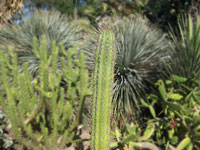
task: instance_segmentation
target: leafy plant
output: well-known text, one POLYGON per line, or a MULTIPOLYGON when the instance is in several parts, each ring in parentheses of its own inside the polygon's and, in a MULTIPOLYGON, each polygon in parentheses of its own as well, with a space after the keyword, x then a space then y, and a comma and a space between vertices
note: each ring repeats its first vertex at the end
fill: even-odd
POLYGON ((125 122, 125 130, 123 131, 116 127, 115 131, 113 134, 117 141, 112 143, 111 146, 112 149, 123 150, 132 150, 136 148, 142 149, 159 150, 159 149, 156 145, 151 142, 153 142, 151 138, 151 137, 154 133, 155 129, 155 125, 153 121, 154 120, 149 120, 147 124, 147 126, 143 133, 142 132, 141 128, 137 127, 139 126, 135 124, 130 124, 130 125, 125 122))
MULTIPOLYGON (((40 62, 40 59, 38 59, 38 54, 33 51, 41 45, 41 41, 42 35, 46 35, 47 47, 47 53, 48 57, 51 53, 53 40, 57 43, 63 43, 63 47, 66 51, 70 48, 72 48, 80 43, 81 37, 79 33, 79 29, 74 26, 70 23, 65 15, 61 15, 59 12, 53 11, 37 11, 29 18, 23 20, 22 24, 18 25, 14 24, 10 25, 9 24, 4 27, 0 28, 0 49, 7 51, 7 49, 11 48, 17 53, 19 65, 21 65, 21 67, 24 62, 28 62, 29 70, 32 76, 37 77, 38 70, 40 62), (38 44, 33 45, 33 38, 35 37, 39 40, 38 44)), ((59 63, 57 68, 59 72, 61 67, 60 63, 59 63)), ((62 54, 64 53, 59 53, 58 56, 66 56, 62 54)), ((59 57, 57 62, 60 62, 60 58, 59 57)))
POLYGON ((200 17, 198 16, 197 15, 194 19, 189 15, 187 16, 182 16, 178 21, 178 26, 177 30, 171 30, 171 37, 173 41, 174 45, 172 45, 172 50, 171 68, 170 68, 172 73, 183 77, 197 79, 197 81, 200 77, 200 17))
POLYGON ((92 125, 92 140, 91 142, 92 150, 108 150, 110 149, 109 145, 110 141, 110 124, 111 110, 112 93, 113 93, 112 89, 114 74, 115 51, 114 44, 114 36, 111 30, 104 30, 99 36, 99 41, 97 46, 95 66, 94 79, 93 103, 92 125))
POLYGON ((199 116, 200 108, 200 85, 197 81, 174 75, 172 75, 170 80, 163 81, 159 80, 157 84, 159 93, 157 94, 151 94, 148 98, 149 101, 154 101, 154 109, 156 113, 156 121, 157 127, 155 133, 155 138, 158 144, 161 145, 167 149, 171 147, 172 148, 176 146, 176 149, 184 150, 182 149, 186 148, 189 150, 198 150, 200 147, 200 143, 199 139, 200 135, 200 120, 199 116), (161 108, 155 107, 157 106, 161 106, 161 108))
POLYGON ((58 56, 60 52, 60 48, 57 47, 55 42, 53 42, 51 53, 48 57, 48 50, 46 41, 44 36, 42 36, 42 44, 39 51, 36 47, 37 40, 34 44, 35 53, 38 54, 39 66, 39 76, 37 79, 33 80, 28 69, 28 63, 23 63, 23 71, 19 71, 17 55, 14 51, 9 51, 9 57, 7 53, 0 53, 2 79, 6 92, 6 98, 1 95, 0 100, 1 104, 11 123, 13 131, 18 141, 27 147, 34 150, 43 149, 53 150, 58 148, 60 149, 64 148, 67 143, 75 142, 74 139, 77 127, 79 126, 82 121, 82 115, 84 102, 87 96, 90 95, 90 90, 88 86, 88 73, 85 67, 84 57, 83 53, 80 54, 80 58, 75 60, 72 59, 76 53, 75 49, 73 50, 69 49, 67 53, 63 52, 68 59, 66 64, 64 56, 61 58, 62 68, 59 73, 57 72, 58 60, 58 56), (61 79, 67 80, 67 89, 60 87, 61 79), (10 80, 8 80, 8 76, 11 76, 10 80), (78 111, 75 111, 76 107, 78 111))

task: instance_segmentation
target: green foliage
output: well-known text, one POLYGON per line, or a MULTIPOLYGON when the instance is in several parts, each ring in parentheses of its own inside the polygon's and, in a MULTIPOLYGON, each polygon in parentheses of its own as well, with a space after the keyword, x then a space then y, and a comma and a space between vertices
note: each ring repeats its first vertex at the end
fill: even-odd
POLYGON ((135 17, 140 15, 144 16, 150 20, 151 22, 156 24, 161 28, 168 32, 169 28, 168 24, 170 24, 174 26, 177 25, 176 21, 180 16, 181 14, 186 13, 187 13, 192 4, 191 0, 181 0, 183 1, 177 0, 106 0, 105 3, 109 6, 113 8, 118 16, 135 17))
POLYGON ((159 145, 167 149, 176 146, 176 149, 182 150, 186 148, 188 150, 192 149, 193 150, 198 150, 200 147, 199 139, 200 135, 200 119, 199 115, 200 109, 200 86, 199 82, 192 79, 188 79, 183 77, 172 75, 170 80, 164 81, 160 80, 157 82, 158 90, 158 94, 152 94, 148 96, 146 101, 154 102, 153 108, 156 113, 155 121, 157 126, 155 133, 155 139, 159 145), (157 106, 162 106, 160 107, 157 106))
POLYGON ((195 0, 181 0, 183 1, 177 0, 103 0, 105 1, 99 0, 58 0, 60 1, 54 0, 44 0, 46 1, 38 0, 24 0, 25 8, 32 10, 34 8, 55 9, 64 14, 68 14, 70 18, 74 18, 75 11, 77 14, 78 18, 85 18, 89 20, 92 25, 96 25, 96 21, 100 18, 106 16, 111 16, 134 17, 142 15, 148 18, 152 23, 156 23, 160 27, 166 31, 170 30, 168 24, 172 24, 173 26, 178 25, 176 21, 182 13, 187 13, 190 8, 195 9, 199 9, 191 7, 197 6, 199 2, 195 0))
MULTIPOLYGON (((59 11, 59 12, 68 14, 69 16, 73 16, 74 6, 75 4, 76 6, 78 1, 76 0, 67 0, 69 1, 63 0, 58 0, 60 1, 52 0, 48 0, 44 2, 40 1, 42 7, 46 7, 45 6, 50 8, 54 8, 59 11)), ((34 1, 33 3, 35 3, 34 1)))
POLYGON ((169 31, 169 24, 173 25, 174 28, 177 24, 177 20, 180 16, 181 15, 188 12, 188 11, 191 6, 191 0, 181 0, 183 1, 177 0, 158 0, 160 1, 154 0, 148 0, 148 4, 146 6, 145 4, 144 10, 143 8, 144 13, 150 21, 157 24, 163 29, 166 31, 169 31))
MULTIPOLYGON (((108 19, 104 21, 105 26, 109 26, 113 31, 115 35, 116 39, 115 43, 117 51, 117 55, 114 72, 113 97, 114 114, 120 115, 120 113, 124 113, 130 114, 135 117, 140 113, 140 103, 139 99, 146 96, 146 94, 154 88, 154 82, 161 78, 165 75, 164 69, 164 65, 169 58, 169 53, 168 42, 159 30, 149 25, 146 21, 141 18, 131 20, 127 19, 108 19)), ((91 40, 87 46, 90 49, 85 49, 86 58, 89 69, 93 67, 95 63, 94 56, 95 41, 91 40)))
POLYGON ((136 113, 140 110, 139 103, 139 98, 144 97, 147 92, 154 87, 154 82, 163 77, 163 73, 164 64, 169 58, 168 44, 166 40, 158 29, 149 26, 147 22, 141 19, 135 19, 135 20, 119 22, 114 26, 114 30, 116 37, 116 41, 117 41, 116 45, 118 54, 117 57, 115 67, 114 93, 113 100, 115 107, 115 111, 118 112, 123 111, 128 112, 132 112, 136 113))
POLYGON ((112 91, 114 76, 114 66, 116 51, 115 53, 114 42, 114 36, 111 30, 104 30, 99 36, 97 48, 96 52, 96 56, 94 78, 94 84, 93 99, 92 130, 92 150, 108 150, 111 148, 109 147, 110 141, 110 127, 111 107, 112 95, 113 91, 112 91))
POLYGON ((116 11, 112 6, 112 5, 107 4, 105 1, 101 1, 97 0, 96 1, 92 0, 87 0, 86 3, 86 7, 84 8, 80 11, 79 12, 80 17, 88 18, 89 19, 91 24, 96 27, 97 27, 97 22, 102 18, 100 17, 107 16, 113 16, 113 17, 117 16, 117 12, 116 11))
MULTIPOLYGON (((80 43, 81 39, 79 32, 79 29, 75 27, 69 22, 67 17, 55 11, 45 11, 47 12, 38 11, 33 14, 29 19, 24 19, 21 25, 17 25, 15 24, 6 26, 0 29, 0 48, 5 51, 10 48, 11 48, 17 53, 19 66, 26 62, 29 64, 29 70, 32 76, 37 77, 38 73, 39 64, 40 64, 39 54, 35 53, 35 48, 40 48, 42 35, 46 35, 47 49, 47 53, 48 57, 51 53, 53 40, 57 43, 63 43, 63 47, 66 51, 70 48, 73 48, 74 45, 78 45, 80 43), (39 39, 39 43, 33 47, 33 38, 35 37, 39 39)), ((60 64, 60 56, 66 56, 59 52, 58 57, 58 65, 57 69, 59 72, 60 64)))
POLYGON ((144 9, 148 4, 149 0, 136 0, 132 1, 120 0, 116 0, 114 1, 110 0, 106 0, 105 3, 109 6, 113 8, 118 16, 135 17, 141 15, 143 15, 145 9, 144 9))
POLYGON ((44 36, 42 36, 42 42, 38 51, 36 44, 39 43, 34 39, 34 52, 38 54, 39 66, 39 75, 37 79, 33 79, 28 70, 29 63, 25 62, 21 71, 19 69, 17 61, 17 54, 11 50, 10 53, 0 53, 1 67, 1 75, 4 87, 6 91, 6 97, 1 96, 0 101, 4 111, 5 111, 12 125, 12 129, 18 141, 27 147, 34 150, 52 150, 64 148, 66 144, 72 142, 75 136, 77 127, 81 124, 82 120, 83 105, 86 98, 90 93, 88 85, 88 72, 85 68, 85 62, 83 53, 81 53, 79 59, 72 59, 76 53, 75 49, 73 50, 69 49, 66 54, 62 44, 61 48, 57 47, 54 41, 50 55, 48 55, 48 50, 46 41, 44 36), (59 56, 62 51, 63 49, 63 57, 61 58, 62 68, 59 72, 57 71, 59 56), (67 90, 60 86, 62 80, 67 80, 67 90), (65 57, 68 58, 66 63, 65 57))
POLYGON ((132 150, 136 148, 142 149, 159 150, 159 148, 154 144, 152 142, 151 138, 154 133, 155 129, 155 125, 153 121, 151 120, 149 120, 147 124, 146 129, 145 128, 143 132, 136 124, 130 124, 130 125, 125 122, 124 121, 125 126, 125 130, 123 131, 116 127, 115 132, 113 134, 117 141, 118 142, 115 142, 111 143, 111 147, 112 149, 121 150, 132 150))
MULTIPOLYGON (((187 137, 183 139, 178 145, 176 149, 177 150, 182 150, 187 147, 190 143, 191 141, 189 137, 187 137)), ((188 148, 189 148, 189 147, 188 146, 188 148)))
POLYGON ((108 16, 114 15, 115 17, 116 13, 116 10, 110 5, 102 1, 96 0, 66 0, 58 0, 60 1, 54 0, 44 0, 46 1, 38 0, 24 0, 25 6, 25 8, 29 10, 29 13, 32 9, 37 8, 39 9, 44 8, 49 10, 51 9, 55 9, 61 13, 64 14, 68 15, 71 20, 75 20, 74 19, 77 21, 82 20, 88 20, 88 23, 93 25, 96 26, 96 22, 100 16, 110 15, 108 16))
POLYGON ((171 66, 170 71, 177 75, 188 78, 195 79, 199 80, 200 76, 200 17, 196 15, 196 18, 192 18, 189 14, 189 16, 182 16, 182 17, 178 22, 178 28, 177 30, 173 30, 171 31, 171 35, 174 45, 172 45, 172 55, 171 66))

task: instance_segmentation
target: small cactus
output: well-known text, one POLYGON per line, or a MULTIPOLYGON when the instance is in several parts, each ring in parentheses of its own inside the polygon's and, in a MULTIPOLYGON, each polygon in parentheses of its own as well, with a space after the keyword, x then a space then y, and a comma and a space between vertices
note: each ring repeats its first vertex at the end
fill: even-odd
POLYGON ((96 60, 94 76, 93 102, 92 131, 92 150, 109 150, 110 140, 110 120, 111 108, 112 94, 114 74, 114 64, 116 56, 114 46, 114 35, 111 31, 107 30, 104 30, 100 35, 98 41, 97 49, 96 54, 96 60))
POLYGON ((17 55, 13 50, 9 56, 7 53, 0 52, 0 71, 1 79, 3 83, 5 91, 4 95, 0 94, 0 104, 7 115, 11 123, 13 131, 18 142, 27 147, 34 150, 53 150, 57 149, 61 150, 66 148, 66 144, 74 140, 75 133, 82 120, 83 108, 86 97, 91 94, 88 82, 88 72, 85 68, 85 59, 83 53, 80 53, 79 59, 72 59, 73 55, 75 55, 75 49, 67 51, 61 59, 62 64, 60 72, 57 71, 59 51, 66 52, 62 44, 59 44, 61 48, 57 47, 55 42, 53 42, 52 54, 48 56, 47 53, 47 42, 45 36, 42 36, 42 43, 39 50, 36 46, 38 40, 34 38, 33 46, 35 47, 35 53, 38 54, 38 59, 40 60, 39 69, 39 77, 34 81, 29 68, 29 64, 27 62, 23 64, 23 69, 20 70, 21 66, 17 63, 17 55), (60 86, 62 80, 67 81, 67 89, 60 86), (79 103, 78 105, 74 105, 75 101, 79 103), (66 63, 65 57, 68 58, 66 63), (77 115, 75 116, 75 110, 77 115))

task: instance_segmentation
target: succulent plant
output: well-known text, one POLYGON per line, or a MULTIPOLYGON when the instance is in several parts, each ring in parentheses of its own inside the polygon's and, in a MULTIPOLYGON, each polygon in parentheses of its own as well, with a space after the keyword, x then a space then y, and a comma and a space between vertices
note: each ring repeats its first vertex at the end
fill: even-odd
POLYGON ((118 53, 118 56, 116 61, 115 70, 114 93, 113 100, 115 104, 115 107, 118 111, 121 107, 125 110, 131 111, 132 109, 137 107, 139 110, 139 103, 138 98, 146 95, 144 94, 153 87, 155 81, 163 75, 164 63, 168 58, 167 44, 168 44, 166 40, 158 29, 149 26, 145 21, 137 20, 123 22, 116 24, 114 27, 116 38, 117 40, 116 45, 118 53))
MULTIPOLYGON (((38 80, 33 81, 29 71, 27 61, 23 65, 23 70, 20 72, 17 62, 17 55, 12 51, 9 58, 7 53, 0 52, 1 77, 6 94, 6 96, 0 94, 0 104, 3 110, 6 114, 11 123, 13 133, 17 141, 26 147, 33 150, 45 150, 66 149, 66 145, 76 141, 75 140, 76 132, 82 122, 83 111, 86 98, 91 95, 88 78, 88 72, 85 68, 85 61, 84 54, 80 53, 79 59, 73 59, 73 56, 77 53, 75 49, 69 49, 67 53, 62 54, 67 56, 67 60, 62 56, 61 60, 62 68, 60 72, 57 72, 58 59, 58 55, 61 49, 62 48, 57 47, 55 41, 53 44, 52 54, 47 57, 46 41, 44 36, 42 36, 42 45, 40 49, 35 49, 35 53, 39 53, 40 55, 38 59, 40 60, 39 69, 39 75, 38 80), (67 79, 67 90, 59 86, 62 78, 67 79), (8 75, 10 79, 8 82, 8 75)), ((0 117, 0 128, 1 126, 1 115, 0 117)), ((35 40, 34 47, 37 42, 35 40)), ((1 143, 1 136, 0 141, 1 143)))
MULTIPOLYGON (((81 37, 79 34, 79 29, 74 26, 69 22, 67 17, 65 15, 61 15, 59 12, 53 11, 36 11, 30 18, 26 19, 24 19, 22 23, 19 25, 16 24, 8 25, 0 29, 0 49, 7 51, 8 49, 12 49, 17 53, 18 57, 18 61, 20 65, 24 63, 24 62, 28 62, 29 66, 29 69, 32 75, 36 75, 34 74, 37 73, 40 61, 37 56, 37 55, 34 51, 33 41, 33 37, 35 37, 40 41, 42 41, 41 39, 42 35, 45 35, 47 44, 48 55, 51 54, 52 44, 54 40, 57 43, 63 43, 63 47, 66 51, 70 48, 73 48, 75 44, 76 45, 81 42, 81 37)), ((39 42, 37 45, 38 50, 41 45, 41 43, 39 42)), ((63 57, 62 53, 59 53, 59 57, 61 54, 63 57)))
POLYGON ((112 86, 114 78, 114 65, 116 52, 114 46, 114 35, 112 31, 108 30, 104 30, 99 36, 97 47, 95 62, 94 82, 93 97, 93 102, 92 123, 92 139, 91 144, 92 150, 109 150, 110 148, 110 126, 111 112, 112 106, 111 108, 112 97, 113 91, 112 86))
MULTIPOLYGON (((168 50, 168 42, 163 35, 161 31, 156 28, 152 26, 146 21, 142 19, 124 20, 116 19, 114 22, 111 18, 112 24, 107 18, 108 22, 104 24, 110 27, 113 31, 115 35, 116 41, 115 46, 116 44, 117 55, 114 73, 115 71, 113 89, 114 87, 113 100, 114 110, 116 113, 125 112, 133 113, 135 111, 136 113, 140 109, 139 102, 139 97, 145 97, 145 93, 152 89, 154 82, 163 76, 164 72, 164 66, 165 62, 169 59, 168 50)), ((94 46, 95 41, 91 41, 89 44, 90 49, 86 49, 85 52, 87 58, 87 62, 89 67, 93 66, 95 61, 94 58, 95 53, 94 46)))

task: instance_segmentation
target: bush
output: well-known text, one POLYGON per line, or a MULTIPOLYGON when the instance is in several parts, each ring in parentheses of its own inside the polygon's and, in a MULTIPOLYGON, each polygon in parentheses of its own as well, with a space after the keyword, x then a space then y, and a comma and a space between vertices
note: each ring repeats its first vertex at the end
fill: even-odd
POLYGON ((152 115, 154 118, 155 124, 157 124, 157 127, 155 131, 155 135, 154 139, 160 146, 164 148, 173 147, 177 146, 177 150, 182 143, 182 149, 187 147, 188 149, 197 150, 200 148, 199 140, 200 134, 200 119, 199 115, 200 109, 200 88, 199 81, 195 81, 195 80, 177 76, 176 75, 172 75, 170 80, 165 80, 167 81, 160 80, 157 82, 158 90, 158 94, 151 94, 145 102, 143 102, 143 106, 146 107, 148 102, 151 103, 151 107, 149 107, 149 111, 154 112, 152 115))
MULTIPOLYGON (((14 24, 9 24, 4 27, 0 29, 0 49, 6 51, 10 48, 14 50, 18 57, 18 62, 21 67, 24 62, 28 62, 29 66, 29 70, 32 76, 37 77, 38 68, 39 68, 40 61, 34 51, 33 38, 36 37, 39 41, 37 46, 35 45, 38 49, 41 44, 42 35, 46 35, 47 45, 47 55, 51 54, 53 40, 57 43, 63 43, 63 47, 66 51, 70 48, 72 48, 80 43, 81 37, 79 33, 79 29, 70 23, 65 15, 61 15, 59 12, 53 11, 38 11, 33 14, 30 18, 24 20, 20 25, 14 24)), ((64 56, 62 52, 57 56, 64 56)), ((58 63, 58 72, 61 67, 58 63)), ((61 58, 58 58, 59 63, 61 58)))
POLYGON ((178 21, 178 25, 179 25, 177 29, 171 30, 171 37, 173 41, 172 50, 172 56, 170 68, 170 72, 179 76, 180 76, 193 79, 200 79, 200 28, 200 17, 196 16, 195 18, 191 18, 190 14, 189 16, 182 16, 178 21))
MULTIPOLYGON (((137 100, 141 97, 145 97, 145 93, 146 93, 152 90, 156 81, 163 76, 164 71, 164 65, 165 61, 169 59, 168 56, 168 42, 157 28, 149 27, 149 24, 145 21, 141 19, 129 20, 121 20, 119 19, 115 21, 107 19, 104 24, 105 28, 109 28, 112 29, 116 37, 115 46, 117 50, 117 56, 115 66, 115 74, 113 87, 114 89, 113 104, 114 108, 114 112, 119 115, 122 112, 126 112, 127 114, 138 113, 140 109, 139 103, 141 103, 137 100)), ((86 62, 91 69, 94 65, 95 46, 98 41, 91 40, 89 44, 90 49, 86 49, 85 52, 87 60, 86 62)))
POLYGON ((164 68, 163 64, 168 58, 168 44, 161 32, 157 29, 149 26, 148 22, 143 22, 139 20, 132 21, 127 21, 122 23, 118 23, 114 28, 116 36, 116 44, 118 55, 116 62, 115 69, 114 94, 113 100, 114 102, 116 111, 120 111, 121 107, 125 112, 129 111, 131 112, 134 108, 138 108, 140 111, 138 98, 146 96, 145 95, 148 91, 153 88, 154 82, 161 78, 162 78, 164 68))
POLYGON ((128 123, 124 122, 125 126, 125 129, 124 130, 120 130, 120 129, 116 127, 115 132, 113 132, 114 137, 116 138, 116 142, 113 142, 111 145, 112 150, 118 149, 122 150, 133 149, 144 149, 155 150, 159 150, 159 149, 153 142, 151 138, 153 136, 155 129, 155 125, 153 121, 154 120, 149 120, 146 127, 143 132, 139 126, 135 124, 131 123, 132 124, 126 124, 128 123))
MULTIPOLYGON (((82 120, 83 105, 86 98, 90 93, 88 85, 88 73, 86 69, 85 70, 84 56, 81 52, 79 60, 72 60, 73 55, 75 55, 75 50, 68 50, 68 54, 63 51, 67 58, 67 67, 64 57, 61 57, 62 69, 57 73, 58 57, 60 50, 56 45, 53 41, 52 54, 47 55, 48 51, 47 44, 44 36, 43 35, 40 50, 36 48, 34 52, 40 54, 38 58, 39 62, 39 75, 37 79, 33 79, 28 70, 28 63, 23 63, 23 70, 20 72, 17 61, 17 54, 11 50, 8 57, 8 53, 0 53, 2 79, 4 87, 6 91, 6 97, 0 96, 1 104, 9 119, 12 125, 13 130, 17 140, 28 148, 37 150, 40 149, 46 149, 53 150, 58 148, 61 149, 67 146, 65 144, 72 142, 75 136, 77 127, 81 124, 82 120), (67 89, 60 87, 61 79, 67 80, 67 89), (9 75, 10 80, 7 79, 9 75)), ((36 44, 37 42, 33 44, 35 48, 36 44)))

